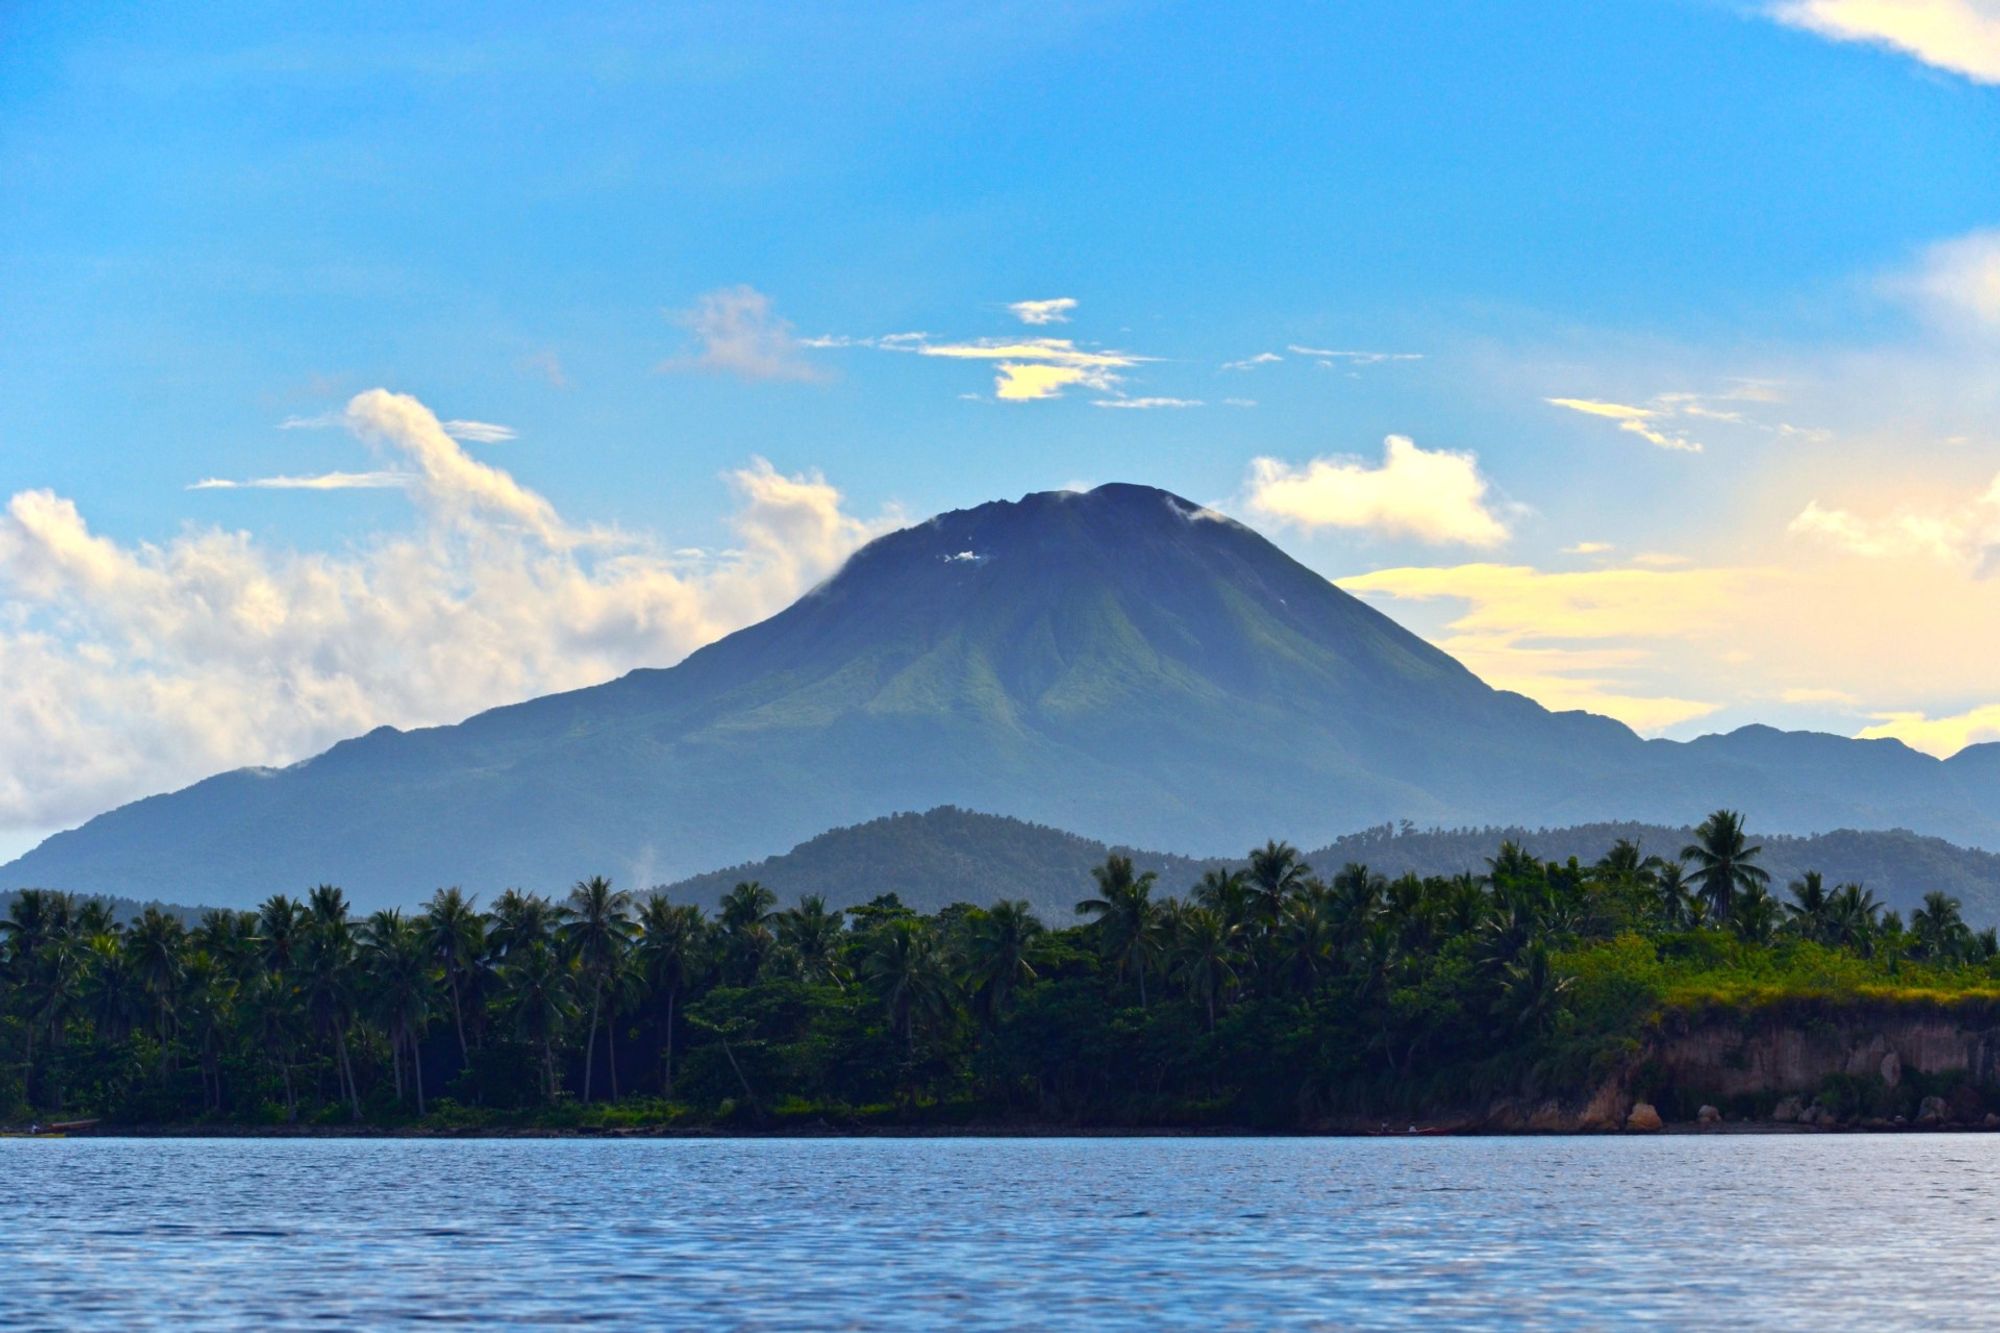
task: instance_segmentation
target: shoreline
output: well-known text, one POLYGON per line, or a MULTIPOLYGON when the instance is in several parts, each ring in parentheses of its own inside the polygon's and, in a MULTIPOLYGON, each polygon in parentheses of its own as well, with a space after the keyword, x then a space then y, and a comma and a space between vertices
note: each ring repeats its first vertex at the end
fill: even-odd
POLYGON ((30 1135, 23 1126, 0 1130, 7 1137, 49 1139, 386 1139, 409 1140, 639 1139, 1082 1139, 1207 1138, 1393 1139, 1460 1138, 1612 1138, 1986 1134, 2000 1131, 1979 1124, 1898 1125, 1881 1123, 1825 1126, 1749 1121, 1716 1124, 1672 1123, 1654 1131, 1554 1129, 1540 1131, 1419 1122, 1407 1130, 1347 1126, 1299 1130, 1272 1130, 1249 1127, 1065 1126, 997 1124, 861 1127, 823 1124, 762 1129, 703 1126, 560 1127, 282 1126, 176 1125, 124 1125, 30 1135))

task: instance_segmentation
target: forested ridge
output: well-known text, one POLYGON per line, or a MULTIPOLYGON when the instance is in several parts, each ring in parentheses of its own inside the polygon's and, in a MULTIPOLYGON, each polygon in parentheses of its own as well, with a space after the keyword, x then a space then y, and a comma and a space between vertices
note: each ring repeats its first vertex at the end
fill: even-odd
POLYGON ((586 878, 561 900, 508 890, 486 907, 456 889, 440 890, 420 912, 354 915, 336 886, 269 898, 256 912, 205 911, 194 923, 154 906, 124 921, 108 902, 25 890, 0 922, 0 1119, 101 1117, 122 1124, 452 1128, 994 1124, 1300 1128, 1470 1106, 1498 1096, 1574 1094, 1626 1059, 1665 1012, 1823 1000, 1929 1004, 2000 999, 2000 945, 1938 890, 1905 917, 1862 886, 1809 872, 1776 884, 1737 813, 1716 811, 1678 848, 1616 841, 1594 860, 1543 861, 1509 840, 1475 874, 1386 876, 1356 861, 1322 869, 1282 842, 1172 887, 1113 853, 1083 877, 1068 921, 1046 921, 1018 899, 919 913, 890 895, 843 912, 814 894, 783 903, 772 885, 736 883, 711 916, 696 904, 586 878))

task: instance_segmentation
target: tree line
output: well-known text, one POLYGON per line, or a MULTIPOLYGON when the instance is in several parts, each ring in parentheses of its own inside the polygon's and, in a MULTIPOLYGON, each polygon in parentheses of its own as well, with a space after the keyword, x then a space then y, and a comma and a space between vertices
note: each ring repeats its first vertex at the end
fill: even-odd
POLYGON ((1738 813, 1715 812, 1676 856, 1658 856, 1622 839, 1593 864, 1545 862, 1506 842, 1477 874, 1385 877, 1353 863, 1323 878, 1289 845, 1273 841, 1172 896, 1117 854, 1096 867, 1073 924, 1049 925, 1018 900, 918 914, 890 895, 845 911, 810 893, 788 907, 759 882, 737 883, 714 911, 586 878, 560 900, 510 889, 485 908, 456 888, 441 889, 416 913, 387 910, 357 918, 336 886, 272 897, 254 912, 207 911, 192 925, 154 907, 122 922, 104 901, 26 889, 0 924, 0 1117, 86 1113, 132 1122, 476 1123, 508 1117, 557 1123, 1013 1117, 1116 1123, 1303 1123, 1326 1115, 1408 1109, 1569 1080, 1628 1040, 1645 997, 1602 979, 1614 943, 1687 968, 1818 969, 1836 955, 1876 975, 1991 981, 2000 945, 1936 892, 1905 920, 1862 886, 1807 873, 1776 895, 1738 813))

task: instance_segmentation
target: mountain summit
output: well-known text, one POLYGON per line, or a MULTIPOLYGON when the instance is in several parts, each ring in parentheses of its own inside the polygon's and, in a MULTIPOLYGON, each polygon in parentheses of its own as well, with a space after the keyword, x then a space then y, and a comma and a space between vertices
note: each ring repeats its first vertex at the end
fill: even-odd
POLYGON ((2000 842, 1995 764, 1941 763, 1899 745, 1752 729, 1690 743, 1646 742, 1609 719, 1548 709, 1485 684, 1454 660, 1287 556, 1249 528, 1159 489, 1119 483, 1085 493, 1047 492, 949 513, 878 539, 784 612, 699 650, 679 665, 483 713, 453 727, 376 731, 283 770, 242 770, 118 809, 50 840, 0 872, 0 882, 241 904, 318 879, 342 883, 362 905, 411 902, 437 885, 556 887, 601 869, 630 882, 670 878, 783 850, 830 827, 941 804, 1005 813, 1113 841, 1191 852, 1233 852, 1271 835, 1309 844, 1385 820, 1550 824, 1609 817, 1684 821, 1719 803, 1743 803, 1768 828, 1905 825, 1990 846, 2000 842))

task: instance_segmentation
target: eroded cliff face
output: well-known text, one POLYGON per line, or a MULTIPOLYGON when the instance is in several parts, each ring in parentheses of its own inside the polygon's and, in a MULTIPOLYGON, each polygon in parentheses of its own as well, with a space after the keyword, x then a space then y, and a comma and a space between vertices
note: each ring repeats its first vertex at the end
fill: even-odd
POLYGON ((1489 1107, 1476 1128, 1500 1132, 1608 1132, 1658 1128, 1654 1113, 1669 1125, 1765 1122, 1833 1127, 1889 1128, 1904 1124, 1992 1128, 2000 1111, 2000 1004, 1800 1003, 1751 1011, 1714 1010, 1664 1015, 1634 1055, 1599 1085, 1559 1097, 1503 1099, 1489 1107))
POLYGON ((1632 1075, 1713 1099, 1817 1094, 1833 1076, 1897 1088, 1907 1072, 1933 1076, 1959 1075, 1974 1087, 2000 1088, 2000 1008, 1985 1006, 1927 1006, 1855 1005, 1753 1015, 1669 1016, 1632 1075))

